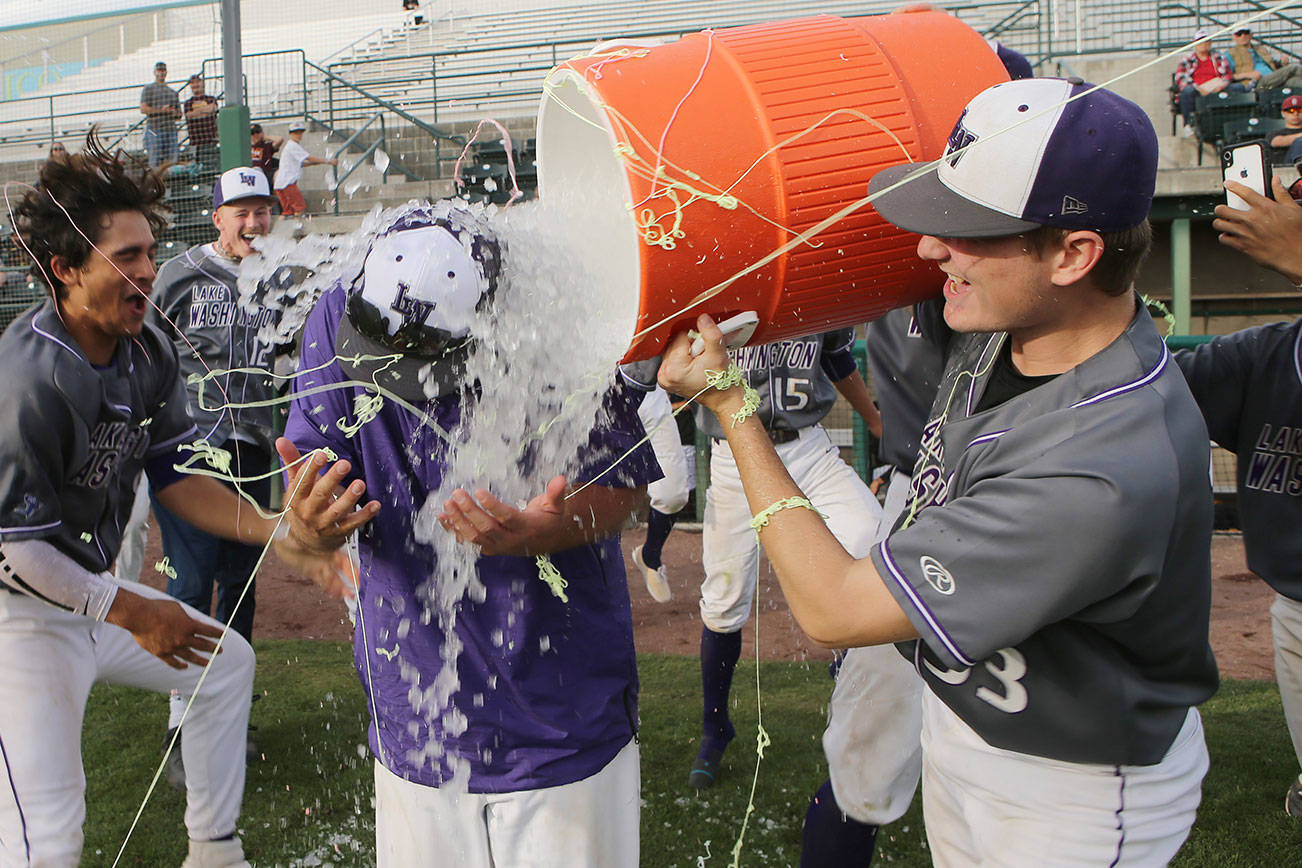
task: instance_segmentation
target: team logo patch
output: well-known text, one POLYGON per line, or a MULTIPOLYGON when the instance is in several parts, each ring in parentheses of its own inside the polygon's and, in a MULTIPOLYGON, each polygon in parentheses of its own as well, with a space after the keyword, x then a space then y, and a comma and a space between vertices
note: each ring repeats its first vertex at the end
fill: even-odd
POLYGON ((21 509, 21 515, 26 519, 30 519, 35 514, 39 507, 39 501, 30 493, 24 495, 23 501, 23 505, 21 509))
POLYGON ((1064 195, 1062 202, 1061 210, 1064 215, 1069 214, 1076 214, 1087 213, 1089 209, 1086 203, 1069 195, 1064 195))
POLYGON ((977 141, 978 137, 964 126, 964 120, 968 111, 965 109, 955 125, 948 139, 945 157, 951 168, 956 168, 964 153, 963 149, 977 141))
POLYGON ((919 563, 924 579, 938 592, 944 595, 952 595, 956 589, 956 584, 954 578, 940 562, 930 556, 921 556, 919 563))

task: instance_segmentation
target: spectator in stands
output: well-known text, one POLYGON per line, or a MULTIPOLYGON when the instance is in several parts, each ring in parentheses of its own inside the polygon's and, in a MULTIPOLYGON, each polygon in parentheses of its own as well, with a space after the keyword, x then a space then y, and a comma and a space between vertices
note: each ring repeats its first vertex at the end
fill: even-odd
POLYGON ((182 114, 178 93, 166 84, 168 66, 160 60, 154 67, 154 81, 142 89, 140 110, 146 117, 146 126, 144 134, 144 145, 148 158, 149 167, 154 168, 164 163, 175 161, 178 155, 177 120, 182 114))
POLYGON ((194 149, 195 159, 204 171, 216 172, 219 167, 217 122, 218 102, 216 98, 205 93, 205 81, 199 73, 190 77, 188 85, 192 96, 184 102, 184 115, 186 119, 190 145, 194 149))
POLYGON ((65 162, 69 156, 63 143, 58 141, 53 141, 50 145, 46 160, 65 162))
POLYGON ((276 154, 285 143, 285 138, 276 136, 266 136, 261 125, 256 122, 250 125, 251 147, 251 166, 260 170, 266 175, 269 185, 274 182, 275 174, 279 164, 276 154))
POLYGON ((413 13, 407 16, 411 24, 416 25, 423 24, 424 18, 419 12, 420 5, 418 0, 403 0, 402 7, 404 12, 413 13))
POLYGON ((302 121, 294 121, 288 126, 289 141, 285 143, 281 151, 280 164, 275 176, 274 187, 282 208, 282 214, 287 217, 307 212, 306 203, 297 183, 305 166, 325 164, 337 165, 336 159, 311 156, 301 144, 306 128, 302 121))
POLYGON ((1269 142, 1271 148, 1286 149, 1286 162, 1296 165, 1302 158, 1302 95, 1295 94, 1286 98, 1280 108, 1285 127, 1272 135, 1269 142))
POLYGON ((1273 55, 1253 40, 1251 28, 1241 27, 1233 33, 1234 44, 1228 52, 1233 64, 1232 79, 1260 90, 1288 87, 1293 88, 1302 88, 1302 64, 1285 64, 1278 55, 1273 55))
POLYGON ((1175 74, 1176 82, 1179 88, 1179 102, 1184 125, 1181 135, 1188 137, 1194 135, 1194 123, 1193 118, 1197 96, 1222 92, 1247 92, 1248 86, 1232 81, 1232 69, 1229 59, 1223 54, 1211 49, 1208 33, 1205 29, 1199 29, 1194 35, 1194 49, 1182 59, 1175 74))

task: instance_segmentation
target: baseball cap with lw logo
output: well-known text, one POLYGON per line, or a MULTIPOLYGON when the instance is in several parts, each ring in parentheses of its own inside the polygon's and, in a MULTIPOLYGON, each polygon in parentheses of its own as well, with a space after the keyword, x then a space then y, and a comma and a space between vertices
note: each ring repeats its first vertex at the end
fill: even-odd
POLYGON ((214 209, 241 199, 256 197, 271 199, 272 194, 266 176, 260 169, 245 167, 237 167, 224 172, 215 183, 213 194, 213 205, 214 209))
POLYGON ((872 178, 868 192, 876 194, 922 168, 935 168, 874 199, 874 205, 885 219, 908 231, 943 237, 999 237, 1019 234, 1043 225, 1108 232, 1129 229, 1145 220, 1150 209, 1156 180, 1157 140, 1150 119, 1135 103, 1076 79, 1027 79, 998 84, 977 95, 967 106, 950 135, 944 156, 934 164, 914 163, 887 168, 872 178))

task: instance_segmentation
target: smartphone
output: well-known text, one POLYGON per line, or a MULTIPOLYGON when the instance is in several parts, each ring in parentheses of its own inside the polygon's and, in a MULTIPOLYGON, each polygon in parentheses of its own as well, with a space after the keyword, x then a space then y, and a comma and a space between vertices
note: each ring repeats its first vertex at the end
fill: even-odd
MULTIPOLYGON (((1272 180, 1271 168, 1265 145, 1259 141, 1226 148, 1221 155, 1224 180, 1237 182, 1264 196, 1269 196, 1272 180)), ((1227 205, 1238 210, 1249 210, 1248 204, 1239 196, 1227 190, 1226 195, 1227 205)))

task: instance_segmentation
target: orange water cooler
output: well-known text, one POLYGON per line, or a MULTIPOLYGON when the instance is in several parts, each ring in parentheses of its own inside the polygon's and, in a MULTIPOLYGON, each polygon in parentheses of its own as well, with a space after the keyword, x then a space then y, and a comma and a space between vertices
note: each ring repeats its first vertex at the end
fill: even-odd
POLYGON ((627 286, 606 288, 637 299, 637 323, 625 361, 658 354, 672 334, 689 327, 701 311, 720 318, 744 311, 757 311, 760 323, 749 343, 761 343, 864 322, 939 291, 939 271, 915 257, 916 237, 885 223, 867 203, 793 246, 798 236, 866 197, 869 180, 879 169, 905 161, 936 160, 965 103, 984 88, 1008 77, 993 51, 978 33, 948 14, 925 12, 848 19, 826 16, 698 33, 658 46, 615 41, 558 66, 548 78, 538 118, 537 147, 540 194, 579 187, 612 200, 604 238, 593 239, 593 248, 614 259, 627 286))

